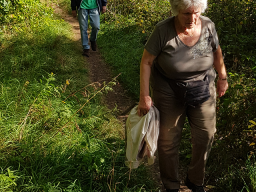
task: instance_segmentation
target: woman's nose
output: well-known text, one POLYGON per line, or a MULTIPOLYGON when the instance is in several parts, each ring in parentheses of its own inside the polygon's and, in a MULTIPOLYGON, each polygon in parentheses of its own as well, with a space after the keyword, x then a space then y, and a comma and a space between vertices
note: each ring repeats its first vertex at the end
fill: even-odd
POLYGON ((190 22, 194 22, 196 18, 196 14, 190 14, 189 19, 190 22))

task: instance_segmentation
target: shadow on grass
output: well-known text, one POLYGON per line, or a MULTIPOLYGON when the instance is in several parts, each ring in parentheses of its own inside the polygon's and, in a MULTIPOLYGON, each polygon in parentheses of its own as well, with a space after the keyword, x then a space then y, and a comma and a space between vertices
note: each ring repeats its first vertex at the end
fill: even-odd
POLYGON ((147 36, 140 31, 137 30, 137 26, 135 25, 124 27, 120 26, 119 28, 114 28, 114 24, 108 24, 102 23, 101 32, 99 33, 97 42, 106 62, 110 65, 114 75, 121 73, 120 80, 132 96, 134 98, 138 99, 139 91, 139 74, 140 62, 142 55, 147 36))
POLYGON ((119 136, 109 136, 110 132, 102 133, 103 125, 105 130, 110 125, 103 122, 108 122, 113 116, 106 119, 104 111, 97 107, 98 103, 94 100, 80 113, 73 117, 71 115, 76 111, 76 107, 80 105, 78 96, 61 103, 61 98, 56 96, 57 91, 54 87, 66 84, 66 79, 70 80, 69 92, 61 93, 67 96, 85 86, 87 72, 84 66, 84 59, 80 54, 80 42, 75 42, 63 35, 38 34, 34 36, 29 35, 12 38, 9 44, 5 43, 0 53, 1 61, 0 65, 2 90, 12 90, 0 95, 2 101, 0 107, 2 111, 0 120, 1 134, 0 160, 1 174, 0 189, 6 191, 10 190, 17 191, 93 191, 140 191, 151 190, 155 187, 150 181, 143 166, 131 173, 131 177, 129 181, 129 170, 124 164, 125 159, 124 140, 119 136), (51 89, 46 89, 46 94, 35 99, 39 89, 32 87, 46 86, 43 79, 52 73, 56 80, 47 84, 51 89), (72 122, 60 131, 61 125, 68 121, 72 122), (11 110, 9 102, 14 104, 11 110), (15 79, 18 83, 10 83, 15 79), (13 88, 18 84, 18 88, 13 88))
POLYGON ((77 56, 78 52, 78 43, 74 43, 71 39, 69 39, 65 36, 60 35, 56 35, 47 40, 48 37, 41 38, 25 37, 11 39, 12 43, 6 47, 2 49, 0 54, 1 60, 0 64, 1 78, 2 82, 17 78, 21 83, 25 83, 27 81, 39 81, 43 77, 47 77, 49 73, 54 73, 58 83, 64 83, 66 79, 71 79, 77 83, 80 81, 80 85, 85 83, 87 71, 84 66, 84 58, 77 56))

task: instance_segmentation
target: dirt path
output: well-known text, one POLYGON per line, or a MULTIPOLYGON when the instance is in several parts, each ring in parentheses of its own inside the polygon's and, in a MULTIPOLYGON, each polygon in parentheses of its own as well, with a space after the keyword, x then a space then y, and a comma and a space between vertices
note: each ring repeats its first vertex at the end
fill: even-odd
MULTIPOLYGON (((121 84, 117 83, 117 85, 113 87, 114 92, 110 92, 104 97, 104 102, 110 110, 114 109, 116 107, 118 111, 118 117, 121 121, 125 122, 128 115, 128 113, 131 109, 137 102, 127 96, 127 91, 123 88, 121 84)), ((90 82, 99 82, 101 83, 105 81, 107 82, 111 81, 113 77, 110 69, 106 64, 100 54, 99 50, 95 51, 90 51, 90 57, 84 57, 85 61, 88 65, 90 82)), ((70 15, 55 5, 55 12, 60 15, 63 20, 67 22, 73 27, 72 29, 74 36, 74 41, 79 42, 78 46, 81 46, 81 39, 78 21, 70 15)), ((159 188, 160 188, 159 192, 163 192, 165 191, 161 183, 160 174, 158 166, 157 160, 156 163, 149 168, 152 170, 153 177, 156 182, 159 183, 159 188)), ((184 185, 184 181, 182 181, 181 184, 180 192, 190 192, 190 190, 184 185)), ((186 171, 181 166, 180 171, 181 173, 180 178, 184 179, 186 175, 186 171)), ((82 48, 81 53, 82 55, 82 48)))
MULTIPOLYGON (((89 69, 89 79, 91 83, 93 82, 97 82, 101 83, 106 82, 110 82, 112 79, 111 71, 108 66, 104 63, 103 59, 100 54, 99 50, 97 48, 97 51, 92 51, 91 49, 89 53, 90 57, 84 57, 85 61, 88 65, 89 66, 85 66, 89 69)), ((119 113, 118 113, 120 118, 125 118, 129 109, 130 109, 137 103, 127 96, 126 92, 121 85, 121 84, 117 83, 113 88, 114 91, 107 94, 104 99, 104 102, 110 110, 114 109, 115 107, 117 108, 119 113)), ((55 6, 55 12, 60 15, 62 19, 69 23, 72 27, 73 26, 72 30, 74 35, 74 41, 79 43, 77 46, 81 47, 81 39, 79 25, 78 21, 70 15, 57 6, 55 6)), ((81 49, 81 55, 82 53, 82 47, 81 49)))

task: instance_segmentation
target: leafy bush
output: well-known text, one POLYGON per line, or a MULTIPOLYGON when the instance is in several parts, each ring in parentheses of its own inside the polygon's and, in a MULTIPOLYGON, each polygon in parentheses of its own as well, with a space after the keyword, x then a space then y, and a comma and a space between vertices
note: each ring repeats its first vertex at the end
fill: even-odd
POLYGON ((98 37, 98 42, 105 59, 113 68, 113 73, 117 74, 121 73, 120 81, 124 83, 125 87, 134 98, 138 99, 139 85, 139 66, 144 46, 148 37, 153 29, 155 24, 164 19, 169 17, 170 5, 168 0, 160 1, 146 0, 148 1, 138 0, 131 0, 127 1, 121 0, 116 1, 110 0, 108 3, 108 12, 102 15, 102 19, 101 30, 98 37))
POLYGON ((255 33, 255 18, 256 5, 255 1, 234 1, 225 0, 221 1, 210 1, 208 10, 206 14, 214 21, 219 36, 220 42, 225 58, 225 62, 229 75, 229 88, 225 96, 218 101, 217 122, 218 131, 216 137, 216 144, 211 152, 220 154, 220 156, 210 156, 210 162, 218 162, 219 165, 217 170, 213 165, 209 170, 221 176, 216 179, 219 191, 222 188, 229 189, 230 191, 243 189, 244 184, 239 178, 239 172, 245 164, 248 155, 250 156, 255 153, 255 131, 249 122, 254 122, 256 113, 255 108, 256 95, 255 88, 256 84, 255 79, 256 75, 255 70, 256 66, 256 62, 254 44, 256 44, 255 33), (217 173, 219 169, 223 173, 217 173), (226 188, 227 183, 231 184, 226 188))
MULTIPOLYGON (((248 192, 256 192, 256 162, 255 155, 254 155, 250 157, 249 157, 247 161, 246 162, 246 171, 243 171, 246 173, 241 172, 242 178, 244 182, 244 189, 248 192), (243 176, 244 174, 245 178, 243 176)), ((255 121, 254 124, 255 126, 255 121)))
POLYGON ((122 14, 122 18, 123 17, 132 19, 143 33, 147 33, 149 34, 154 27, 159 21, 163 20, 169 16, 170 9, 170 5, 168 0, 154 1, 156 0, 117 0, 119 1, 114 0, 110 0, 109 2, 108 0, 108 11, 109 11, 106 15, 106 19, 109 21, 113 20, 118 21, 121 25, 125 25, 125 22, 120 21, 119 19, 122 14))
POLYGON ((236 71, 240 71, 240 70, 248 76, 256 77, 255 69, 256 63, 255 51, 256 37, 255 39, 256 31, 256 5, 255 1, 251 0, 209 0, 209 8, 207 12, 207 16, 208 16, 215 22, 221 45, 226 57, 226 64, 228 68, 236 71))

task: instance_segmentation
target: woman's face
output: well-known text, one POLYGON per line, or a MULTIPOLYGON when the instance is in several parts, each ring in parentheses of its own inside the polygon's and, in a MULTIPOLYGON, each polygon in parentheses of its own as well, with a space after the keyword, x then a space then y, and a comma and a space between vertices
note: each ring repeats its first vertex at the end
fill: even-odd
POLYGON ((180 10, 178 15, 177 16, 178 19, 181 25, 186 28, 190 29, 194 28, 199 19, 199 17, 201 13, 201 8, 199 7, 192 6, 188 8, 183 10, 180 10))

